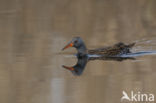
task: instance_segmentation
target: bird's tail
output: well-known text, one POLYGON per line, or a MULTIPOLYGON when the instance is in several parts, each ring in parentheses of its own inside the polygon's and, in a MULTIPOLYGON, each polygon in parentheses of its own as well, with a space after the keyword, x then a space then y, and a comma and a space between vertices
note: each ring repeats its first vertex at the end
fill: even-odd
POLYGON ((132 48, 136 43, 131 43, 127 45, 128 48, 132 48))

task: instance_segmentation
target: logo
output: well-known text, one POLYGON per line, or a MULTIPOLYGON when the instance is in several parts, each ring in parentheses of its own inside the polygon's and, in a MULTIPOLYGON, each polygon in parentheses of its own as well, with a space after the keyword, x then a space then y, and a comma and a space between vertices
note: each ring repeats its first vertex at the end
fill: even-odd
POLYGON ((150 102, 154 101, 154 94, 150 94, 149 92, 149 94, 138 92, 136 93, 132 91, 131 92, 129 96, 125 91, 122 92, 123 96, 121 97, 121 101, 140 101, 138 102, 143 101, 141 102, 146 101, 150 102))

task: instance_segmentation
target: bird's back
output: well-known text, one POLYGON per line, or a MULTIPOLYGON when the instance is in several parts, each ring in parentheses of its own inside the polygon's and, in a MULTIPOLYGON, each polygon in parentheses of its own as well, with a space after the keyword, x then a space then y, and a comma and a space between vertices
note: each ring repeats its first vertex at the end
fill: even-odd
POLYGON ((126 54, 132 52, 130 50, 135 44, 136 43, 132 43, 127 45, 121 42, 118 43, 112 46, 108 47, 101 48, 90 50, 88 50, 88 54, 95 54, 108 56, 112 56, 117 55, 126 54))

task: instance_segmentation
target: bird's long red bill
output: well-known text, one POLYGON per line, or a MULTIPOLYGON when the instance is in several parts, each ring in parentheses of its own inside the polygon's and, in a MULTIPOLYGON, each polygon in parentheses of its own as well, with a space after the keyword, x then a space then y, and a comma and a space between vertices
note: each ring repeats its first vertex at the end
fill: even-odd
POLYGON ((73 43, 70 43, 66 45, 62 50, 66 49, 73 46, 73 43))
POLYGON ((65 67, 64 68, 69 70, 74 71, 74 68, 73 67, 69 67, 64 65, 61 67, 65 67))

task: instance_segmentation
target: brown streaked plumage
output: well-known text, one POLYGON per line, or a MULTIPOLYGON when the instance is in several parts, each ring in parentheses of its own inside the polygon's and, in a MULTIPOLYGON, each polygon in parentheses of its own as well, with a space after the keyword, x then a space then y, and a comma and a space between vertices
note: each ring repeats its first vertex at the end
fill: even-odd
POLYGON ((136 44, 134 43, 132 43, 127 45, 121 42, 118 43, 112 46, 101 48, 96 49, 92 50, 88 50, 88 54, 95 54, 102 55, 111 56, 123 54, 131 53, 130 49, 136 44))

